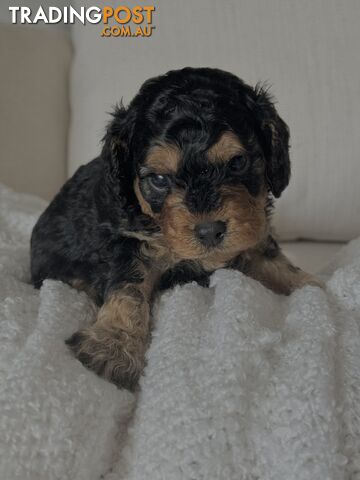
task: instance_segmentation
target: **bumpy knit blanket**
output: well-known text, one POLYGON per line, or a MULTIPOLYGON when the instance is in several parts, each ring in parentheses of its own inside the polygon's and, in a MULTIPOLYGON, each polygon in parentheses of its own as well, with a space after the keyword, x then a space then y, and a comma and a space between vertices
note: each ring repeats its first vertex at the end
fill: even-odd
POLYGON ((154 310, 154 331, 140 392, 135 395, 119 390, 83 367, 69 352, 63 341, 72 333, 94 319, 95 311, 87 297, 60 282, 46 281, 39 292, 29 284, 29 241, 31 230, 45 203, 33 197, 17 194, 0 185, 0 480, 292 480, 360 480, 360 239, 346 246, 327 271, 327 292, 308 286, 287 297, 275 295, 253 280, 237 272, 221 270, 213 275, 209 290, 192 283, 162 294, 154 310))

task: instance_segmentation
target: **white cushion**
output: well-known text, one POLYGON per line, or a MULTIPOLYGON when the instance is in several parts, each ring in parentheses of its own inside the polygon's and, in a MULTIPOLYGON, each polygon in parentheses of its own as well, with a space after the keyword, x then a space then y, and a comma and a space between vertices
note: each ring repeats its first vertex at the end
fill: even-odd
MULTIPOLYGON (((278 203, 275 221, 282 239, 305 238, 324 240, 348 240, 360 234, 359 212, 360 208, 360 158, 359 127, 360 123, 359 58, 360 30, 360 2, 356 0, 319 0, 315 2, 285 2, 281 0, 229 0, 222 2, 215 0, 178 1, 157 0, 154 18, 155 31, 150 38, 104 38, 100 36, 101 25, 75 26, 74 33, 76 55, 72 77, 72 98, 73 116, 71 133, 69 173, 98 154, 100 141, 112 105, 123 97, 126 104, 131 99, 145 79, 182 66, 214 66, 234 72, 252 85, 261 80, 268 80, 277 99, 279 111, 291 128, 293 173, 291 184, 278 203)), ((84 1, 77 0, 77 6, 83 5, 84 1)))

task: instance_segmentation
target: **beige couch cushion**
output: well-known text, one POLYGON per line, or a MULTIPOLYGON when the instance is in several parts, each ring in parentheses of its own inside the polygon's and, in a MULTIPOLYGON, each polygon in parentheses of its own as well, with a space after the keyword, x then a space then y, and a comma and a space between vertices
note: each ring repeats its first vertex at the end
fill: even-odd
POLYGON ((316 274, 320 272, 328 266, 333 261, 335 256, 345 244, 336 242, 319 242, 301 241, 299 242, 282 242, 281 246, 284 252, 293 262, 297 266, 310 273, 316 274))
MULTIPOLYGON (((145 79, 182 66, 216 66, 233 72, 253 84, 260 80, 268 80, 277 99, 279 111, 290 126, 292 137, 293 178, 289 187, 278 203, 276 222, 282 239, 307 238, 321 240, 348 240, 360 234, 359 212, 360 208, 360 145, 359 141, 360 107, 359 80, 360 0, 287 1, 283 0, 186 0, 180 1, 156 0, 155 31, 150 38, 104 38, 100 36, 101 25, 73 26, 76 54, 72 78, 72 99, 73 113, 70 148, 70 173, 80 164, 88 161, 100 151, 99 141, 109 117, 106 113, 122 97, 128 102, 145 79)), ((75 0, 75 6, 83 5, 85 1, 75 0)), ((107 4, 116 4, 115 0, 111 0, 107 4)))
POLYGON ((35 26, 26 27, 1 24, 0 29, 0 63, 1 67, 0 84, 0 103, 1 107, 0 122, 0 181, 19 191, 33 193, 48 199, 54 195, 65 179, 66 170, 67 137, 69 118, 68 79, 72 48, 68 34, 58 30, 42 29, 35 26))

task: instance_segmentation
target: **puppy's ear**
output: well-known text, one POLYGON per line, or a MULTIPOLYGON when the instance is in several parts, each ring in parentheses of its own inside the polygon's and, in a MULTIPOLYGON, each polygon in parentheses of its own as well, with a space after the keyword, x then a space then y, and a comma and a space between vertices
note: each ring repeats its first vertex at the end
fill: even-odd
POLYGON ((112 115, 112 119, 108 125, 105 136, 103 138, 103 146, 101 156, 105 164, 105 171, 106 179, 111 185, 111 189, 119 190, 121 184, 126 184, 131 185, 134 174, 133 167, 131 143, 135 127, 135 119, 136 117, 135 110, 131 108, 125 109, 122 104, 116 106, 112 115))
POLYGON ((256 111, 264 145, 264 151, 266 158, 266 175, 269 187, 275 197, 278 198, 289 183, 291 168, 290 170, 289 147, 289 130, 287 126, 277 113, 272 99, 268 92, 263 87, 257 86, 254 91, 255 97, 256 111))

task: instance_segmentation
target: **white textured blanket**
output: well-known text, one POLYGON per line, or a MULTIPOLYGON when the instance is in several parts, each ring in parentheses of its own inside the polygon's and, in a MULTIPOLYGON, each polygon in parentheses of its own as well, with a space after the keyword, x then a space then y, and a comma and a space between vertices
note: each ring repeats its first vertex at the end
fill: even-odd
POLYGON ((360 473, 360 240, 354 241, 343 250, 329 271, 326 293, 317 288, 307 287, 288 297, 277 296, 238 272, 222 270, 213 275, 209 290, 192 284, 164 293, 155 309, 155 326, 140 394, 136 397, 111 385, 85 369, 67 350, 63 340, 82 325, 92 321, 95 312, 85 296, 58 282, 46 281, 40 292, 29 286, 29 240, 31 229, 44 205, 40 200, 13 192, 0 185, 0 480, 100 480, 306 480, 359 480, 360 473))

